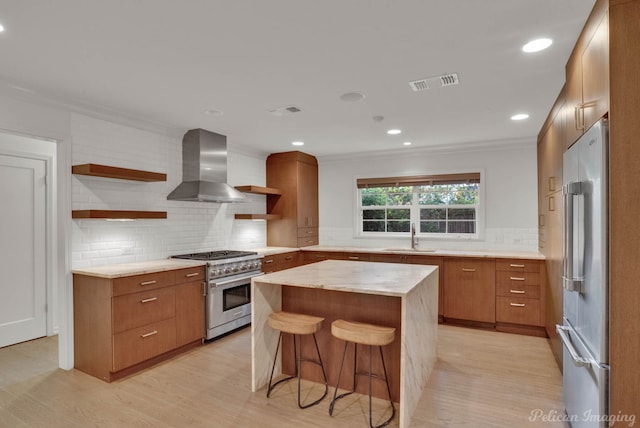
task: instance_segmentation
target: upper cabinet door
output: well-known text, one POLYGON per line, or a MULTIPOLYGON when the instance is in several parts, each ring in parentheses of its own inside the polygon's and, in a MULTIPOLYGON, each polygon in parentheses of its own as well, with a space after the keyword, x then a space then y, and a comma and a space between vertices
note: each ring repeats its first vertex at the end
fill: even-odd
POLYGON ((565 149, 569 148, 582 134, 609 111, 609 18, 608 13, 603 13, 599 21, 588 22, 575 47, 566 67, 566 104, 565 113, 566 127, 564 137, 565 149))
POLYGON ((317 164, 312 164, 304 162, 298 162, 298 220, 298 227, 318 227, 319 220, 318 199, 318 168, 317 164))
POLYGON ((581 125, 582 119, 582 104, 583 94, 581 52, 580 46, 578 43, 566 66, 566 81, 565 85, 566 91, 566 102, 564 112, 566 124, 564 135, 564 146, 565 150, 573 144, 583 133, 583 129, 581 125))
POLYGON ((582 78, 583 86, 582 90, 583 98, 583 126, 585 131, 598 121, 601 117, 607 113, 609 109, 609 51, 608 47, 609 33, 608 12, 599 24, 597 29, 582 55, 582 78))

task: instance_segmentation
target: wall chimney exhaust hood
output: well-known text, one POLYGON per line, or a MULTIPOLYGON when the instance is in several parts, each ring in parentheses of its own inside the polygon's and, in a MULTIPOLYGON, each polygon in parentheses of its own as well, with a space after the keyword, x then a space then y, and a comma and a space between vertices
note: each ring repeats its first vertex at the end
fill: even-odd
POLYGON ((168 200, 209 202, 225 203, 230 202, 246 202, 246 197, 242 193, 227 184, 227 159, 226 136, 215 133, 202 129, 192 129, 185 133, 182 144, 183 168, 183 181, 167 196, 168 200))

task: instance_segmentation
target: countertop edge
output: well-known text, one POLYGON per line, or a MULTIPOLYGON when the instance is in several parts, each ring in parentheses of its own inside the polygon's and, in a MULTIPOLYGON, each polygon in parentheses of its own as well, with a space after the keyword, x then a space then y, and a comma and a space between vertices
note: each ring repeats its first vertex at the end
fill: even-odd
POLYGON ((112 279, 131 276, 154 273, 200 266, 205 266, 207 262, 203 261, 176 259, 162 259, 160 260, 152 260, 140 262, 107 265, 77 269, 71 270, 72 274, 82 275, 108 279, 112 279))
POLYGON ((302 247, 298 250, 306 251, 331 252, 354 252, 376 254, 395 254, 406 255, 429 256, 437 256, 477 258, 512 259, 521 259, 544 260, 546 259, 544 255, 538 252, 532 252, 504 250, 436 250, 432 251, 428 250, 394 249, 390 249, 369 247, 329 246, 319 245, 315 246, 302 247))

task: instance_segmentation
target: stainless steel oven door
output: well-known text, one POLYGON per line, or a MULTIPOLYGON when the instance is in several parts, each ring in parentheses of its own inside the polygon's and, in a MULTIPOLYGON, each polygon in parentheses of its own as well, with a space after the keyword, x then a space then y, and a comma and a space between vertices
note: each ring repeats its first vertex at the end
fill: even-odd
POLYGON ((207 339, 211 338, 246 324, 250 322, 251 306, 251 278, 257 275, 243 275, 211 280, 209 283, 209 291, 207 299, 207 339), (248 322, 242 323, 233 322, 242 318, 248 322), (228 325, 228 328, 223 326, 228 325))

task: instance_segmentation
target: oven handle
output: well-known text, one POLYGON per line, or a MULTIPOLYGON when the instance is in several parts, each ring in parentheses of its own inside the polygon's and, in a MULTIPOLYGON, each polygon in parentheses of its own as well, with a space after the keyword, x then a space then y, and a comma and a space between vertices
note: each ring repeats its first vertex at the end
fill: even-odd
POLYGON ((258 273, 249 275, 238 278, 231 279, 226 281, 222 281, 218 282, 210 281, 210 288, 215 288, 227 286, 233 286, 237 284, 240 285, 244 283, 254 277, 263 275, 263 273, 258 273))

